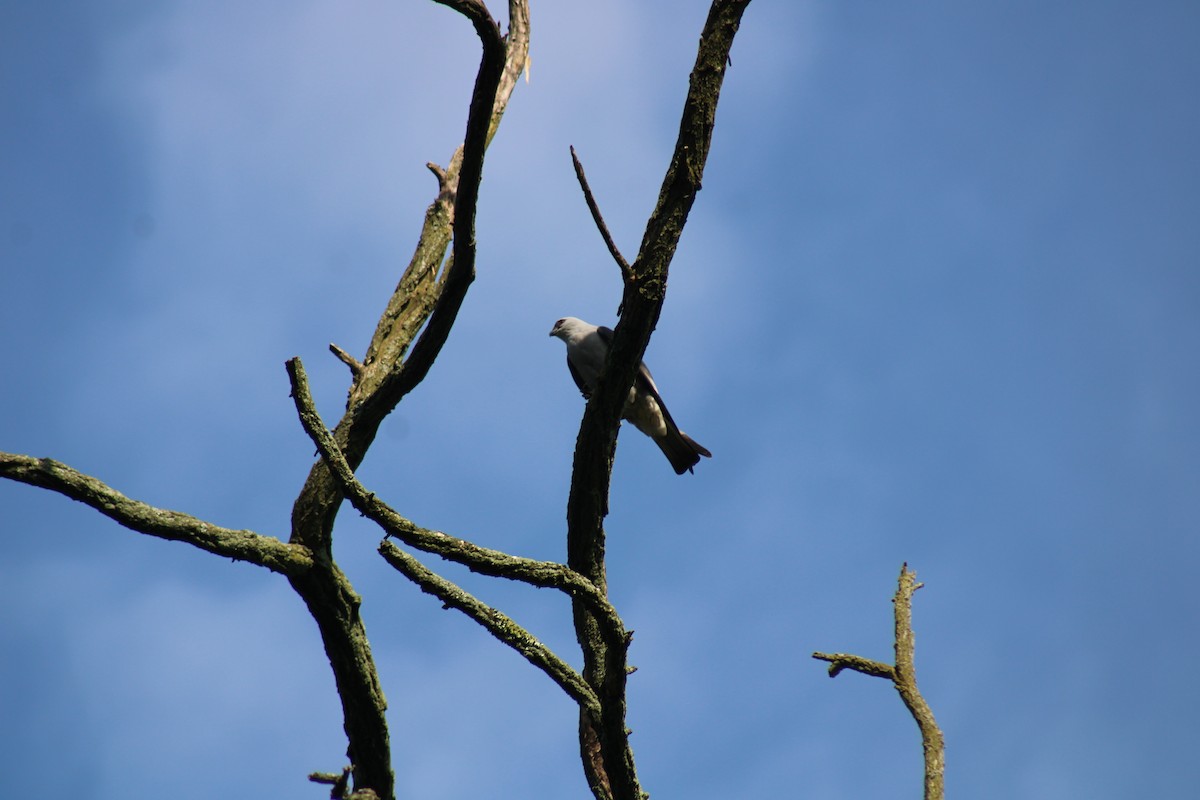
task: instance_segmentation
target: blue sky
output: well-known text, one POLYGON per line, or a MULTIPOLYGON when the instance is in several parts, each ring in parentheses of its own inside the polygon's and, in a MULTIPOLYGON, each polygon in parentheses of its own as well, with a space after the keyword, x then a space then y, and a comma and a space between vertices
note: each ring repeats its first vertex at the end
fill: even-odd
MULTIPOLYGON (((651 442, 627 430, 619 443, 608 529, 610 591, 635 635, 629 718, 643 785, 656 797, 917 796, 921 754, 914 723, 885 682, 850 674, 829 681, 813 649, 891 658, 891 594, 903 560, 927 583, 915 600, 919 681, 948 738, 948 791, 967 798, 1185 796, 1200 783, 1195 747, 1200 694, 1185 666, 1199 658, 1200 402, 1200 11, 1193 3, 753 2, 735 46, 705 181, 671 272, 667 306, 646 356, 677 420, 715 456, 678 479, 651 442)), ((280 537, 313 454, 290 405, 283 361, 301 355, 327 421, 338 417, 348 378, 326 344, 361 353, 409 255, 434 184, 423 163, 445 163, 461 136, 478 47, 468 24, 433 3, 238 2, 4 3, 0 24, 0 449, 61 459, 142 501, 280 537)), ((562 559, 569 467, 582 404, 548 328, 564 314, 612 324, 620 282, 575 185, 567 147, 576 146, 618 242, 632 258, 668 159, 705 6, 700 2, 535 5, 530 84, 520 84, 486 164, 479 216, 479 272, 451 340, 430 376, 388 420, 359 475, 412 520, 525 556, 562 559)), ((0 766, 10 793, 106 798, 318 793, 302 776, 344 763, 340 711, 314 625, 277 575, 126 531, 64 497, 0 482, 0 766)), ((351 512, 340 516, 336 555, 358 588, 389 703, 399 793, 411 797, 585 797, 570 701, 539 672, 404 581, 374 554, 379 533, 351 512)), ((567 603, 557 596, 447 571, 577 662, 567 603)))

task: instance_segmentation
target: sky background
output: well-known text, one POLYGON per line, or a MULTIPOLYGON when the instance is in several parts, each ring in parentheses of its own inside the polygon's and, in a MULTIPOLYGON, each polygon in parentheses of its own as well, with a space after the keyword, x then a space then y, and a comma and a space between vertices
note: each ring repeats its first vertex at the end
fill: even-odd
MULTIPOLYGON (((830 681, 814 649, 891 660, 891 595, 903 561, 927 584, 914 599, 919 681, 947 737, 948 795, 981 799, 1184 797, 1197 787, 1200 540, 1200 7, 1193 2, 753 2, 731 54, 708 171, 671 271, 666 307, 646 355, 676 420, 715 456, 679 478, 651 442, 628 428, 619 441, 607 529, 611 593, 634 637, 628 718, 643 786, 656 798, 919 797, 921 762, 917 729, 888 683, 850 673, 830 681)), ((302 356, 326 421, 339 418, 349 377, 327 344, 361 354, 410 253, 435 185, 424 162, 446 163, 462 136, 479 47, 469 23, 433 3, 316 0, 209 2, 0 3, 0 449, 59 459, 153 505, 282 538, 314 450, 294 417, 283 361, 302 356)), ((562 560, 570 463, 583 405, 549 327, 566 314, 612 325, 621 284, 574 181, 567 146, 576 146, 617 242, 632 259, 672 149, 704 3, 534 3, 531 82, 519 84, 485 167, 478 222, 478 277, 431 376, 390 416, 359 474, 368 487, 416 522, 524 556, 562 560)), ((0 481, 0 769, 7 794, 108 798, 322 797, 303 776, 345 764, 340 709, 314 623, 279 575, 128 531, 58 494, 0 481)), ((575 706, 546 678, 474 625, 409 585, 375 554, 379 530, 345 510, 336 529, 336 555, 357 588, 387 697, 399 795, 423 798, 588 797, 577 755, 575 706)), ((577 665, 568 603, 556 593, 488 582, 424 559, 509 613, 577 665)))

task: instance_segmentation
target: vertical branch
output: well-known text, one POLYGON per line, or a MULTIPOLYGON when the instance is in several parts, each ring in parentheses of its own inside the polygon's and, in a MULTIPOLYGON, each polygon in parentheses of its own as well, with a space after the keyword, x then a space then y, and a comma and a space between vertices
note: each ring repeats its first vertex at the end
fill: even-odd
POLYGON ((905 562, 901 569, 897 590, 893 598, 894 610, 894 646, 896 662, 894 666, 849 654, 814 652, 813 658, 829 662, 829 675, 834 678, 845 669, 891 680, 905 705, 916 722, 921 733, 924 759, 924 800, 944 800, 944 737, 936 723, 931 709, 917 688, 914 659, 915 638, 912 626, 912 596, 923 584, 918 583, 914 572, 910 571, 905 562))
POLYGON ((924 584, 918 583, 914 572, 909 571, 906 562, 902 567, 897 591, 894 598, 895 632, 895 659, 894 684, 904 703, 918 725, 922 738, 924 761, 924 800, 942 800, 944 793, 944 738, 930 707, 917 688, 914 658, 915 638, 912 626, 912 594, 924 584))
MULTIPOLYGON (((622 311, 599 385, 586 406, 577 441, 568 507, 568 565, 606 592, 604 518, 607 514, 611 472, 620 417, 626 397, 661 310, 669 266, 700 183, 709 150, 719 96, 733 40, 749 0, 714 0, 703 30, 684 108, 675 149, 655 208, 648 221, 638 257, 625 276, 622 311)), ((640 800, 641 793, 625 721, 628 638, 615 642, 606 639, 597 621, 586 606, 576 601, 573 608, 577 637, 584 654, 584 677, 599 695, 603 717, 597 721, 582 713, 580 723, 580 742, 585 771, 596 798, 640 800)))
POLYGON ((361 599, 339 567, 330 559, 325 559, 304 575, 289 578, 293 588, 305 603, 319 630, 324 648, 332 670, 343 712, 343 726, 348 740, 347 755, 353 767, 354 782, 357 789, 372 789, 384 800, 394 798, 394 775, 391 764, 390 738, 385 714, 387 706, 359 610, 361 599))

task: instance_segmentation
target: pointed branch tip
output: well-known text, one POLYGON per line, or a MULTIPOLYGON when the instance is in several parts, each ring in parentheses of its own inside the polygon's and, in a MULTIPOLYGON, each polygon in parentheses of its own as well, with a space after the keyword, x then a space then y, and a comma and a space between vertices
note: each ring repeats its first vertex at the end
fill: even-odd
POLYGON ((585 199, 594 221, 610 253, 621 270, 623 280, 626 287, 630 286, 633 282, 634 276, 632 269, 627 261, 620 252, 604 220, 586 177, 581 163, 573 146, 569 147, 576 175, 584 195, 585 199))
POLYGON ((357 380, 364 370, 364 365, 352 356, 346 351, 334 343, 330 343, 329 348, 332 353, 349 368, 354 379, 357 380))

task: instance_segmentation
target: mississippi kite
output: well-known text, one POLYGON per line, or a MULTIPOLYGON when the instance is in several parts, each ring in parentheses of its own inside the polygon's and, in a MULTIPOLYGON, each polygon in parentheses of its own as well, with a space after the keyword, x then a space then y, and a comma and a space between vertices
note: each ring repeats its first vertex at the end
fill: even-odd
MULTIPOLYGON (((711 453, 680 430, 672 418, 646 365, 641 362, 621 415, 643 433, 652 438, 666 456, 677 474, 689 473, 701 457, 711 457, 711 453)), ((567 349, 567 363, 573 379, 585 398, 589 399, 604 364, 614 331, 606 327, 593 325, 573 317, 558 319, 549 335, 562 339, 567 349)))

